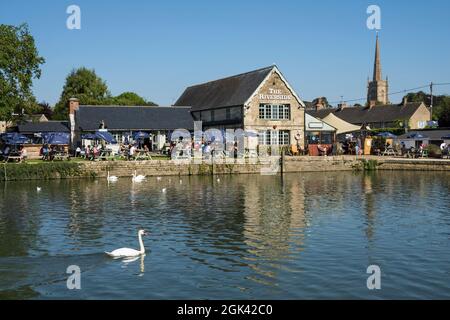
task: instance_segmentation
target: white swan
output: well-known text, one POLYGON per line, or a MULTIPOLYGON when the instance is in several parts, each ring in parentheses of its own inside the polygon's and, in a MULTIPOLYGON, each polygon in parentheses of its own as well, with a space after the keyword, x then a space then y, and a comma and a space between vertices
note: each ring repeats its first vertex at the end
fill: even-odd
POLYGON ((136 175, 136 170, 135 170, 133 175, 132 177, 132 181, 135 182, 139 182, 143 181, 146 177, 143 175, 136 175))
POLYGON ((139 230, 138 233, 138 237, 140 248, 140 250, 137 250, 129 248, 123 248, 117 249, 111 252, 107 252, 105 251, 106 254, 112 257, 118 258, 123 257, 134 257, 145 254, 145 248, 143 243, 142 236, 149 234, 144 230, 139 230))
POLYGON ((163 188, 162 191, 162 193, 165 193, 167 189, 165 188, 163 188))
POLYGON ((38 193, 39 192, 42 190, 41 187, 37 187, 36 189, 38 193))
POLYGON ((117 176, 110 176, 110 172, 108 170, 107 175, 107 181, 111 182, 115 182, 119 179, 118 178, 117 176))

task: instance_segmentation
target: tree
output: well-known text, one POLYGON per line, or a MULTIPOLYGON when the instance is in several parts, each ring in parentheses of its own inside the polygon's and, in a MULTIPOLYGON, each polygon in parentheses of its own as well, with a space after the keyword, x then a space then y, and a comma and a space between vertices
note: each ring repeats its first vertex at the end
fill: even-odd
POLYGON ((54 110, 53 109, 50 105, 50 104, 44 101, 42 101, 42 102, 38 104, 38 112, 44 114, 47 118, 48 119, 52 119, 54 110))
POLYGON ((443 96, 441 100, 436 106, 435 110, 434 115, 438 121, 440 127, 450 127, 450 96, 443 96))
POLYGON ((138 106, 156 106, 156 104, 155 103, 151 101, 147 101, 143 98, 137 94, 133 92, 125 92, 111 99, 111 104, 119 105, 138 106))
POLYGON ((23 24, 19 26, 15 26, 0 24, 0 120, 9 121, 13 119, 13 113, 22 113, 22 110, 27 113, 31 113, 36 109, 37 105, 36 100, 32 92, 32 85, 33 79, 39 79, 41 75, 40 65, 44 63, 45 59, 39 55, 33 36, 30 33, 27 24, 23 24))
POLYGON ((55 119, 68 119, 68 102, 70 98, 74 97, 79 99, 81 105, 95 105, 106 104, 111 98, 106 82, 96 75, 95 70, 90 70, 82 66, 81 68, 72 70, 66 78, 66 81, 61 94, 59 102, 55 105, 54 116, 55 119))
MULTIPOLYGON (((440 127, 450 127, 450 96, 446 95, 438 95, 433 97, 433 120, 437 120, 440 127)), ((427 107, 430 107, 431 101, 431 95, 421 91, 413 93, 409 93, 404 97, 410 102, 424 102, 427 107)))

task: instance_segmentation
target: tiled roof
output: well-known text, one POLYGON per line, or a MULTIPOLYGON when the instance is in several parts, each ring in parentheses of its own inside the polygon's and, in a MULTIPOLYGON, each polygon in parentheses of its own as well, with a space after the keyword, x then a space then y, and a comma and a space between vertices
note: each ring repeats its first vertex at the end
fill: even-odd
POLYGON ((80 106, 76 113, 76 118, 77 125, 81 131, 93 131, 98 130, 103 120, 108 130, 169 130, 182 129, 193 130, 193 119, 191 115, 189 107, 133 106, 80 106))
POLYGON ((215 108, 235 106, 243 105, 251 96, 266 77, 273 70, 274 66, 268 67, 245 73, 188 87, 180 97, 175 104, 177 106, 191 106, 193 111, 215 108))

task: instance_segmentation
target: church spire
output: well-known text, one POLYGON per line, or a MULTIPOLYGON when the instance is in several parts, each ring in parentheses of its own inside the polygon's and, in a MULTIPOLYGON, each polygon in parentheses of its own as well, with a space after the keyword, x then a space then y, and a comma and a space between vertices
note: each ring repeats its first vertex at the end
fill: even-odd
POLYGON ((373 81, 378 81, 382 80, 381 62, 380 57, 380 50, 378 34, 377 32, 376 41, 375 57, 374 66, 373 81))

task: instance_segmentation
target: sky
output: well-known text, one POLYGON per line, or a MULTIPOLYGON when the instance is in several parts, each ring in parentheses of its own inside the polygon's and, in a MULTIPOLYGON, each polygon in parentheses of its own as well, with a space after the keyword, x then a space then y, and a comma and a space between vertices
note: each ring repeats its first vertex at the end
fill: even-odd
MULTIPOLYGON (((16 25, 27 22, 40 54, 46 59, 41 78, 34 81, 33 91, 38 100, 53 104, 58 101, 67 74, 74 68, 84 66, 95 70, 98 75, 105 80, 112 94, 117 95, 126 91, 132 91, 161 105, 172 105, 188 86, 276 64, 290 84, 303 100, 309 101, 322 95, 332 102, 366 97, 367 77, 372 76, 376 31, 368 29, 366 22, 369 16, 367 9, 369 5, 378 5, 381 11, 381 27, 379 31, 383 76, 389 76, 390 91, 394 92, 421 86, 431 82, 450 83, 450 0, 408 0, 344 0, 317 0, 313 1, 283 0, 270 1, 262 0, 166 0, 162 1, 74 0, 7 1, 0 0, 0 23, 16 25), (81 11, 81 30, 69 30, 65 24, 69 16, 66 12, 68 5, 78 5, 81 11)), ((450 86, 434 87, 437 94, 450 93, 450 86)), ((403 94, 390 96, 392 102, 399 102, 403 94)))

